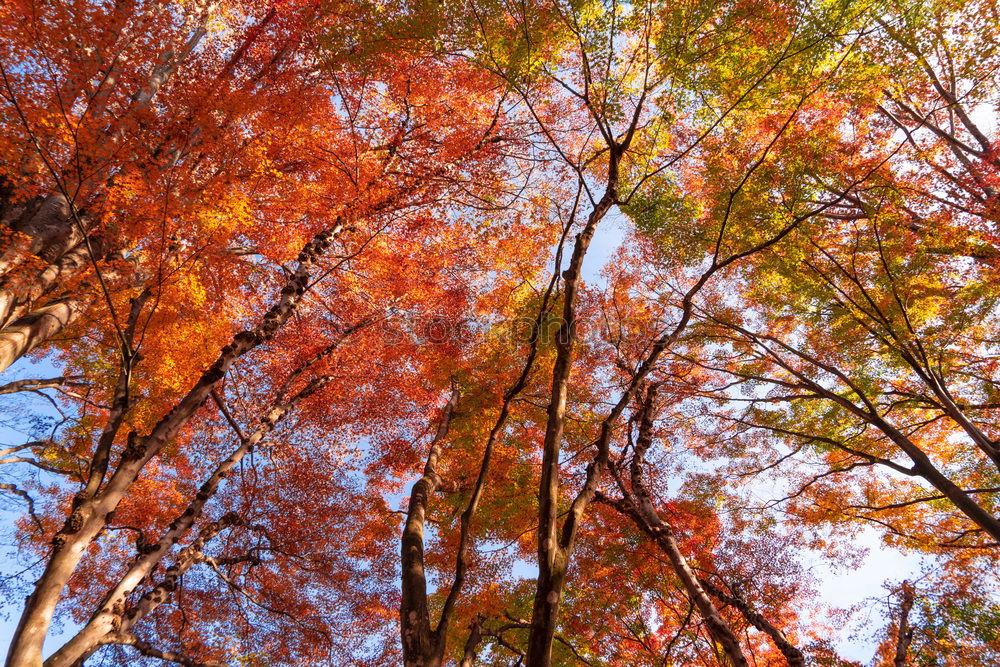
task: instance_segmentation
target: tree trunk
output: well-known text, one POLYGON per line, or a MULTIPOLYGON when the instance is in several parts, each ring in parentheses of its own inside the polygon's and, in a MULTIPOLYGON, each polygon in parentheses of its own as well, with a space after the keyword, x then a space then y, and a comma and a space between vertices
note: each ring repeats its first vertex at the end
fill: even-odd
POLYGON ((650 535, 668 557, 690 600, 695 605, 706 624, 712 639, 718 643, 733 667, 748 667, 748 663, 732 630, 698 580, 678 545, 671 526, 663 521, 656 510, 642 478, 642 469, 645 454, 652 443, 653 414, 657 385, 652 385, 645 394, 639 416, 639 427, 630 468, 632 497, 626 499, 630 515, 644 532, 650 535))
MULTIPOLYGON (((96 191, 109 175, 98 169, 89 179, 68 182, 56 173, 51 174, 60 184, 60 190, 22 203, 14 203, 10 200, 11 188, 4 178, 0 186, 0 223, 19 235, 0 254, 0 336, 0 372, 9 367, 14 361, 59 333, 89 305, 90 301, 76 289, 69 291, 65 289, 66 280, 79 272, 89 258, 83 231, 65 193, 71 193, 74 201, 85 201, 87 195, 96 191), (33 301, 51 292, 64 293, 63 301, 52 302, 26 314, 33 301), (40 271, 31 267, 33 258, 41 259, 45 268, 40 271)), ((145 84, 132 95, 131 115, 146 110, 162 88, 198 46, 208 32, 206 25, 218 6, 217 0, 197 6, 189 19, 190 31, 179 45, 167 45, 145 84)), ((127 124, 117 122, 112 124, 106 141, 96 155, 85 156, 89 162, 99 163, 108 159, 115 140, 127 124)), ((93 115, 103 111, 103 100, 96 98, 91 101, 89 112, 93 115)), ((105 96, 110 93, 114 83, 113 66, 106 74, 105 96)), ((74 97, 78 94, 78 85, 67 83, 66 93, 74 97)), ((25 146, 25 155, 38 154, 35 147, 25 146)))
POLYGON ((751 607, 745 599, 735 594, 730 594, 717 587, 708 580, 699 578, 702 587, 713 596, 737 609, 748 623, 769 636, 773 642, 788 662, 789 667, 806 667, 805 657, 799 649, 789 642, 784 633, 751 607))
POLYGON ((539 495, 538 558, 539 573, 537 577, 526 663, 530 667, 547 667, 551 662, 552 645, 558 620, 559 603, 565 580, 572 545, 562 546, 558 529, 557 508, 559 496, 559 455, 563 436, 569 381, 573 360, 573 351, 576 334, 576 318, 575 303, 582 264, 597 226, 614 204, 616 175, 612 170, 609 188, 590 214, 583 230, 577 235, 568 267, 563 276, 565 282, 563 316, 556 343, 557 353, 554 365, 544 441, 539 495))
POLYGON ((54 262, 67 251, 82 240, 82 235, 72 222, 69 201, 60 193, 54 193, 43 197, 37 197, 24 203, 5 205, 0 223, 20 235, 0 256, 0 274, 8 274, 32 256, 36 256, 48 264, 54 262))
POLYGON ((12 364, 24 355, 62 331, 70 324, 85 310, 89 300, 66 296, 27 314, 0 331, 0 372, 4 371, 12 364))
POLYGON ((422 476, 412 487, 401 544, 402 594, 400 608, 400 628, 405 667, 440 667, 443 661, 446 629, 439 625, 436 631, 431 629, 427 597, 423 536, 428 502, 441 480, 436 468, 440 456, 442 441, 447 434, 459 396, 456 388, 446 406, 438 429, 431 446, 422 476))
POLYGON ((912 641, 913 633, 909 623, 909 615, 912 609, 914 602, 914 589, 912 585, 909 581, 902 582, 902 599, 900 604, 899 619, 896 648, 894 658, 894 667, 906 667, 908 650, 912 641))
MULTIPOLYGON (((216 493, 224 480, 242 460, 251 451, 292 411, 304 400, 321 390, 333 379, 333 375, 325 374, 312 379, 299 391, 287 399, 280 394, 260 419, 260 424, 252 434, 245 436, 238 430, 240 446, 218 465, 183 512, 171 523, 167 531, 138 557, 120 580, 107 594, 87 624, 70 640, 45 661, 45 667, 66 667, 77 664, 95 651, 115 633, 128 633, 134 625, 159 604, 164 599, 153 600, 153 592, 147 593, 137 605, 126 610, 127 600, 139 584, 148 577, 176 543, 200 518, 206 504, 216 493)), ((283 387, 287 387, 314 363, 330 355, 348 337, 369 323, 363 321, 348 329, 321 352, 292 372, 283 387)), ((228 417, 217 394, 213 394, 224 413, 228 417)), ((230 516, 230 523, 236 523, 236 517, 230 516)))
MULTIPOLYGON (((69 250, 57 260, 34 275, 27 285, 21 286, 7 284, 0 287, 0 327, 7 327, 31 309, 32 305, 40 299, 60 289, 71 278, 79 274, 89 261, 89 252, 87 243, 81 242, 69 250)), ((92 239, 92 246, 98 240, 92 239)))

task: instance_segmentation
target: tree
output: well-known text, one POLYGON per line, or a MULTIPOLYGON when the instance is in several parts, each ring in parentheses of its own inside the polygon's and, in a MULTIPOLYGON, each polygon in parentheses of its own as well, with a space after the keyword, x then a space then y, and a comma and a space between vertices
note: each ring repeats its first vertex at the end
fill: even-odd
POLYGON ((985 137, 964 107, 977 105, 975 94, 955 103, 956 86, 967 86, 958 69, 977 67, 980 54, 952 44, 948 26, 962 19, 945 5, 935 15, 931 39, 939 54, 931 60, 913 34, 912 15, 906 12, 871 35, 878 48, 893 47, 899 64, 911 67, 904 82, 887 74, 884 83, 889 101, 871 105, 863 122, 872 125, 870 153, 887 159, 867 188, 757 267, 744 303, 763 303, 740 314, 721 309, 704 314, 725 350, 708 365, 731 369, 738 383, 764 384, 768 390, 748 390, 747 407, 730 421, 749 437, 759 429, 773 434, 792 448, 793 455, 818 456, 828 471, 804 479, 793 495, 809 498, 820 514, 869 521, 887 528, 896 539, 944 549, 992 546, 1000 535, 993 499, 997 463, 991 415, 994 292, 990 286, 994 269, 987 238, 994 214, 988 183, 995 165, 965 142, 985 137), (868 469, 862 485, 833 487, 826 479, 868 469), (935 66, 957 68, 945 88, 935 66), (941 113, 952 116, 951 135, 937 127, 941 113))
MULTIPOLYGON (((498 97, 466 68, 419 57, 396 59, 380 79, 337 69, 330 62, 324 84, 296 58, 296 67, 310 84, 312 109, 269 128, 284 137, 257 179, 231 164, 220 172, 236 188, 249 176, 250 225, 233 218, 222 241, 243 240, 260 259, 240 268, 229 247, 189 226, 188 211, 160 211, 159 243, 148 250, 157 272, 130 276, 141 285, 109 284, 98 263, 94 265, 107 306, 88 318, 89 336, 100 348, 70 344, 65 353, 68 364, 92 372, 95 384, 71 437, 55 446, 55 470, 80 485, 69 506, 59 502, 51 511, 66 513, 42 574, 29 597, 9 655, 10 665, 36 664, 55 606, 76 575, 94 566, 85 559, 95 547, 108 559, 128 544, 108 534, 119 508, 132 515, 120 526, 138 533, 139 560, 121 554, 119 580, 93 581, 81 620, 90 617, 79 634, 46 661, 50 664, 73 664, 109 642, 147 648, 129 629, 163 602, 189 567, 204 562, 205 543, 230 526, 254 528, 232 511, 203 526, 194 542, 176 552, 174 546, 192 528, 222 481, 292 409, 333 381, 328 371, 295 386, 338 348, 342 338, 400 308, 412 307, 408 294, 430 299, 439 294, 459 307, 468 284, 427 283, 427 252, 415 256, 425 265, 401 263, 407 246, 418 252, 431 238, 443 243, 452 262, 462 251, 465 225, 449 220, 446 197, 491 193, 485 170, 498 171, 502 160, 493 137, 500 127, 498 97), (283 357, 273 371, 250 380, 256 400, 271 404, 235 449, 210 452, 197 444, 202 432, 216 433, 202 406, 211 398, 226 415, 220 385, 241 358, 252 359, 261 371, 269 358, 257 350, 263 345, 283 357), (178 498, 165 506, 143 508, 150 465, 155 478, 165 474, 178 498), (176 560, 164 580, 132 606, 125 601, 168 555, 176 560), (179 299, 206 304, 229 298, 231 308, 188 311, 179 299), (259 248, 279 225, 291 223, 282 242, 259 248), (188 477, 208 465, 208 477, 200 489, 192 489, 188 477), (217 280, 223 267, 233 270, 234 282, 217 280), (288 337, 281 330, 290 322, 304 322, 288 337), (174 225, 193 235, 188 238, 166 233, 174 225), (302 154, 300 141, 321 146, 302 154), (373 261, 369 268, 354 268, 370 255, 373 261), (289 267, 289 250, 303 242, 289 267), (281 158, 299 150, 287 168, 281 158), (101 376, 117 377, 101 388, 101 376), (135 512, 147 513, 137 528, 135 512), (340 256, 322 263, 333 250, 340 256), (325 347, 316 352, 316 335, 325 347)), ((273 6, 263 18, 296 27, 317 16, 309 5, 303 15, 283 15, 273 6)), ((183 168, 205 169, 198 156, 187 156, 183 168)), ((218 212, 202 212, 205 223, 218 226, 218 212)), ((283 41, 269 58, 285 57, 283 41)), ((253 133, 241 120, 233 130, 253 133)))
POLYGON ((0 449, 6 496, 24 508, 15 545, 26 574, 3 585, 27 594, 7 660, 12 667, 171 662, 188 665, 399 664, 860 665, 838 654, 832 610, 813 562, 842 566, 859 553, 852 539, 867 524, 898 550, 922 554, 922 573, 888 581, 869 603, 873 664, 959 664, 996 658, 997 435, 995 426, 997 160, 985 111, 998 103, 991 3, 577 2, 490 3, 164 2, 18 2, 0 10, 2 124, 0 367, 29 353, 58 368, 57 377, 12 378, 3 388, 28 437, 0 449), (618 227, 626 239, 598 278, 591 265, 607 229, 618 227), (67 639, 49 655, 41 649, 55 619, 71 621, 67 639), (41 395, 61 417, 49 422, 22 398, 41 395))

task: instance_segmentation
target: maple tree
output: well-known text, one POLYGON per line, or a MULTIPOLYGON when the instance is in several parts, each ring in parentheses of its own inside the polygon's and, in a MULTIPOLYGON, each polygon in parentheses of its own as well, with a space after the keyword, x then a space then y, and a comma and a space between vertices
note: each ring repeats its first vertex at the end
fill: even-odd
POLYGON ((882 138, 888 159, 864 190, 856 194, 818 227, 758 266, 757 285, 769 290, 766 320, 750 324, 750 310, 738 316, 730 308, 704 313, 706 324, 717 332, 733 364, 709 362, 714 369, 729 368, 739 380, 766 387, 745 392, 748 410, 732 415, 732 422, 751 439, 758 430, 774 434, 789 450, 789 462, 801 455, 821 459, 826 472, 800 479, 797 504, 807 514, 869 521, 889 529, 892 540, 928 549, 992 548, 998 536, 993 492, 996 464, 992 421, 994 273, 991 227, 996 214, 989 185, 997 166, 990 156, 990 145, 970 111, 981 103, 974 92, 958 92, 966 83, 959 68, 976 68, 980 53, 951 32, 960 18, 941 9, 929 26, 913 25, 908 14, 884 29, 879 47, 895 46, 898 71, 886 75, 884 95, 862 121, 873 126, 868 138, 882 138), (859 486, 841 486, 832 480, 857 469, 870 469, 859 486), (903 82, 897 78, 900 70, 913 77, 903 82), (967 146, 978 140, 983 151, 967 146))
POLYGON ((23 573, 4 579, 4 590, 26 595, 7 656, 10 667, 166 661, 186 665, 407 664, 860 665, 842 655, 822 581, 806 563, 819 556, 829 568, 858 556, 852 540, 867 525, 898 551, 921 554, 924 572, 871 593, 884 622, 873 632, 871 665, 989 664, 999 652, 994 555, 1000 538, 996 377, 997 154, 996 5, 985 2, 617 2, 445 3, 212 0, 183 2, 18 0, 0 8, 0 124, 0 371, 58 367, 58 376, 18 378, 1 387, 28 438, 0 449, 5 493, 26 512, 11 526, 23 573), (610 226, 626 236, 598 277, 593 254, 610 226), (57 646, 43 645, 57 620, 66 624, 57 646))

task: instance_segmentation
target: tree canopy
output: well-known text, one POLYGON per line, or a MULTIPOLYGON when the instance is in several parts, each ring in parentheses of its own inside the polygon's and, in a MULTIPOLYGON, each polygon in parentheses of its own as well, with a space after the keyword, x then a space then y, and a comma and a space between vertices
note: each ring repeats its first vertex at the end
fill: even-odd
POLYGON ((2 590, 11 619, 7 667, 155 664, 265 667, 287 665, 640 665, 902 667, 1000 664, 1000 127, 1000 11, 993 0, 527 0, 517 3, 489 0, 11 0, 0 9, 0 435, 0 500, 5 516, 2 590), (848 576, 869 547, 900 563, 847 609, 835 604, 828 571, 848 576), (865 619, 851 651, 841 630, 865 619))

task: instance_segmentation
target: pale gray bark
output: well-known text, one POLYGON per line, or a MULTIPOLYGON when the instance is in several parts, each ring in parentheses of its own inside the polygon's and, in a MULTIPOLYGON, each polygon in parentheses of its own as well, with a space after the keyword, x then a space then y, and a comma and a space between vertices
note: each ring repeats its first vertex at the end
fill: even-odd
MULTIPOLYGON (((0 328, 0 373, 22 356, 57 335, 91 305, 92 300, 79 285, 61 294, 57 302, 46 302, 30 313, 34 303, 57 292, 63 292, 68 280, 75 276, 89 263, 103 259, 104 249, 97 253, 98 239, 85 239, 83 235, 92 233, 84 215, 71 209, 75 202, 83 201, 108 179, 102 170, 97 170, 89 178, 64 179, 53 171, 51 175, 59 180, 59 191, 18 204, 5 200, 0 208, 0 223, 21 235, 0 256, 0 328), (31 266, 39 258, 45 267, 40 270, 31 266)), ((145 84, 133 94, 131 113, 147 110, 162 88, 197 48, 207 34, 207 25, 219 2, 213 1, 192 3, 185 21, 185 35, 179 44, 167 45, 145 84)), ((111 66, 96 97, 88 104, 88 113, 93 116, 104 112, 103 106, 115 85, 116 66, 111 66)), ((111 126, 106 140, 96 154, 84 156, 89 163, 99 164, 110 158, 125 126, 111 126)), ((63 92, 74 97, 80 92, 75 83, 63 92)), ((41 151, 37 145, 25 147, 26 153, 41 151)))

